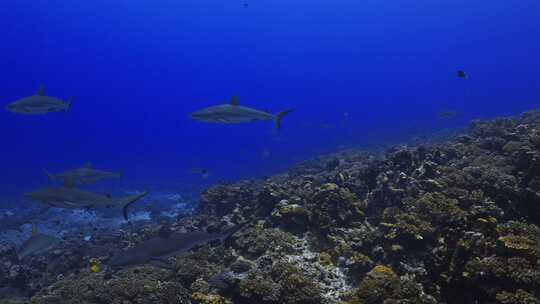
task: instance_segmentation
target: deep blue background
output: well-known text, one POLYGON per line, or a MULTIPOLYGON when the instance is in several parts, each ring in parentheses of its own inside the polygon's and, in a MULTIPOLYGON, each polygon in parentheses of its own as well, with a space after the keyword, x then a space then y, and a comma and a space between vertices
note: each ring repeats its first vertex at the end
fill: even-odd
POLYGON ((465 125, 472 119, 514 114, 537 107, 540 100, 540 2, 533 0, 508 1, 504 0, 477 1, 461 0, 420 1, 340 0, 329 1, 237 0, 184 0, 180 1, 116 0, 69 1, 63 0, 2 0, 0 4, 0 102, 2 106, 19 98, 34 94, 40 84, 44 84, 48 95, 75 99, 72 111, 39 117, 27 117, 1 111, 0 189, 5 193, 18 193, 46 183, 41 167, 58 172, 91 161, 95 166, 124 172, 123 187, 165 184, 198 183, 198 177, 187 172, 193 167, 206 167, 211 171, 213 180, 237 178, 278 172, 300 160, 347 145, 366 146, 399 140, 409 135, 465 125), (284 119, 282 131, 273 135, 271 122, 242 125, 209 125, 190 120, 187 114, 197 109, 226 101, 234 94, 239 94, 241 104, 275 112, 294 107, 297 111, 284 119), (444 110, 458 111, 460 115, 454 120, 441 121, 436 114, 444 110), (465 80, 454 76, 457 69, 465 69, 471 77, 465 80), (263 158, 263 151, 269 151, 269 157, 263 158))

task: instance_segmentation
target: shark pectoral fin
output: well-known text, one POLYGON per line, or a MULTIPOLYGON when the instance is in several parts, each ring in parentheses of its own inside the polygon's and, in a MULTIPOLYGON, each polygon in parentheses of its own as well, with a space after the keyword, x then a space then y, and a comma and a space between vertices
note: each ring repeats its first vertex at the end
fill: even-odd
POLYGON ((234 95, 236 96, 232 96, 230 102, 230 104, 236 106, 240 105, 239 103, 238 96, 234 95))
POLYGON ((45 94, 45 89, 44 85, 40 85, 36 93, 36 95, 40 96, 44 96, 45 94))
POLYGON ((68 206, 74 207, 78 207, 80 206, 72 202, 68 201, 63 201, 63 205, 64 204, 68 206))

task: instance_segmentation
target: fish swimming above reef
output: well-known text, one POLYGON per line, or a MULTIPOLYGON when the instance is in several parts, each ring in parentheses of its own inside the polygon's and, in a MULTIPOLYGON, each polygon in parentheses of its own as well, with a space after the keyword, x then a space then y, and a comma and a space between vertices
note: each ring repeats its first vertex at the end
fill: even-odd
POLYGON ((457 112, 453 111, 442 111, 438 113, 438 117, 441 119, 451 119, 457 116, 458 114, 457 112))
POLYGON ((280 112, 276 114, 271 114, 267 112, 239 105, 237 96, 233 96, 229 104, 223 104, 210 107, 191 113, 190 117, 195 120, 211 123, 228 124, 234 124, 247 123, 259 120, 264 121, 272 120, 275 124, 276 129, 280 129, 282 118, 294 110, 293 109, 280 112))
POLYGON ((270 157, 271 155, 271 153, 269 149, 265 148, 263 148, 260 153, 262 159, 266 159, 270 157))
POLYGON ((460 78, 466 78, 464 79, 468 78, 468 76, 466 72, 462 70, 458 70, 456 73, 456 76, 460 78))
POLYGON ((35 223, 32 227, 32 233, 31 237, 24 242, 21 246, 18 251, 18 255, 20 259, 27 257, 44 253, 51 250, 55 247, 60 243, 60 239, 49 235, 39 233, 36 228, 35 223))
POLYGON ((114 199, 109 196, 70 187, 56 187, 38 190, 24 195, 27 198, 46 205, 50 207, 69 209, 87 209, 105 207, 113 207, 117 206, 122 207, 124 219, 128 221, 128 212, 127 210, 130 205, 147 195, 147 191, 132 195, 124 198, 114 199))
POLYGON ((89 162, 82 167, 66 171, 62 173, 56 174, 51 174, 45 170, 44 170, 48 177, 52 180, 57 180, 61 181, 64 187, 73 187, 76 185, 88 185, 93 184, 100 181, 108 179, 120 178, 121 174, 120 173, 104 171, 105 170, 94 169, 89 162))
POLYGON ((54 112, 68 111, 71 107, 73 98, 69 98, 67 102, 62 101, 62 100, 55 97, 46 96, 44 87, 42 85, 38 90, 35 95, 23 98, 11 103, 6 106, 6 110, 14 113, 26 115, 41 115, 54 112))
POLYGON ((222 241, 238 230, 234 228, 233 229, 222 233, 209 233, 201 231, 197 231, 184 233, 168 232, 170 233, 160 231, 159 235, 149 239, 138 244, 133 247, 118 253, 111 258, 109 265, 113 267, 121 267, 125 266, 145 264, 153 262, 160 262, 169 257, 181 254, 197 246, 203 245, 209 242, 218 240, 222 241))
POLYGON ((206 179, 208 178, 210 174, 208 169, 204 168, 193 168, 189 170, 190 173, 200 175, 200 176, 202 179, 206 179))

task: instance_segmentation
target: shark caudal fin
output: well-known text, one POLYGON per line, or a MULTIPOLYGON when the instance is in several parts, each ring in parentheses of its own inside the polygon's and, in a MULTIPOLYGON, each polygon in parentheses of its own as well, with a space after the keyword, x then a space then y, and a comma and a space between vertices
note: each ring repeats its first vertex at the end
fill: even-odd
POLYGON ((293 109, 291 109, 277 113, 274 117, 275 126, 276 130, 279 130, 281 126, 281 121, 283 117, 290 113, 294 111, 293 109))
POLYGON ((73 101, 73 97, 69 97, 66 103, 65 111, 67 112, 70 111, 70 110, 72 106, 73 101))
POLYGON ((122 207, 123 216, 126 221, 128 220, 128 207, 132 204, 134 203, 148 194, 148 191, 145 191, 140 193, 121 199, 120 200, 120 204, 122 207))

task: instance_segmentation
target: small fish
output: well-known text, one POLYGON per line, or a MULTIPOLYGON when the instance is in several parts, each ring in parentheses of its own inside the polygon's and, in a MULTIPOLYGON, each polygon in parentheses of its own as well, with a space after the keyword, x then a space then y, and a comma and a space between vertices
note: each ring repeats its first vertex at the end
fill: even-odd
POLYGON ((86 163, 84 166, 57 174, 50 174, 47 170, 43 170, 48 177, 52 180, 58 180, 62 182, 64 187, 73 187, 76 185, 89 185, 103 180, 110 179, 120 178, 121 174, 120 173, 104 171, 105 170, 94 169, 90 163, 86 163))
POLYGON ((89 266, 89 268, 90 272, 95 273, 97 273, 101 271, 100 262, 99 260, 95 258, 91 258, 89 261, 90 268, 89 266))
POLYGON ((457 112, 453 111, 442 111, 438 113, 438 117, 441 119, 451 119, 457 116, 458 114, 457 112))
POLYGON ((275 125, 275 129, 279 130, 281 126, 281 119, 294 110, 290 109, 276 114, 271 114, 267 112, 247 107, 240 106, 237 96, 233 96, 229 104, 218 105, 210 107, 191 113, 190 117, 195 120, 211 123, 228 124, 234 124, 247 123, 259 120, 264 121, 273 120, 275 125))
POLYGON ((55 247, 60 243, 60 239, 49 235, 42 234, 38 232, 35 223, 32 226, 32 236, 22 244, 18 251, 19 259, 23 259, 26 257, 32 256, 45 253, 49 251, 55 247))
POLYGON ((458 70, 456 73, 457 77, 467 79, 465 78, 469 78, 468 77, 465 71, 461 70, 458 70))
POLYGON ((67 102, 65 102, 60 99, 54 97, 46 96, 44 87, 42 85, 38 90, 36 94, 28 97, 23 98, 11 103, 6 106, 6 110, 14 113, 26 115, 41 115, 54 112, 69 111, 71 107, 73 99, 69 98, 67 102))
POLYGON ((200 175, 202 179, 208 179, 208 178, 210 174, 208 169, 204 168, 194 168, 190 170, 190 174, 191 173, 200 175))
POLYGON ((267 148, 263 148, 261 152, 261 158, 266 159, 270 157, 271 153, 267 148))
POLYGON ((147 191, 142 192, 134 195, 118 199, 114 199, 109 196, 95 193, 75 188, 67 187, 58 187, 54 188, 47 188, 28 193, 24 195, 27 198, 51 207, 70 209, 86 209, 104 207, 111 207, 118 206, 122 207, 124 219, 128 221, 128 207, 135 202, 147 195, 147 191))

